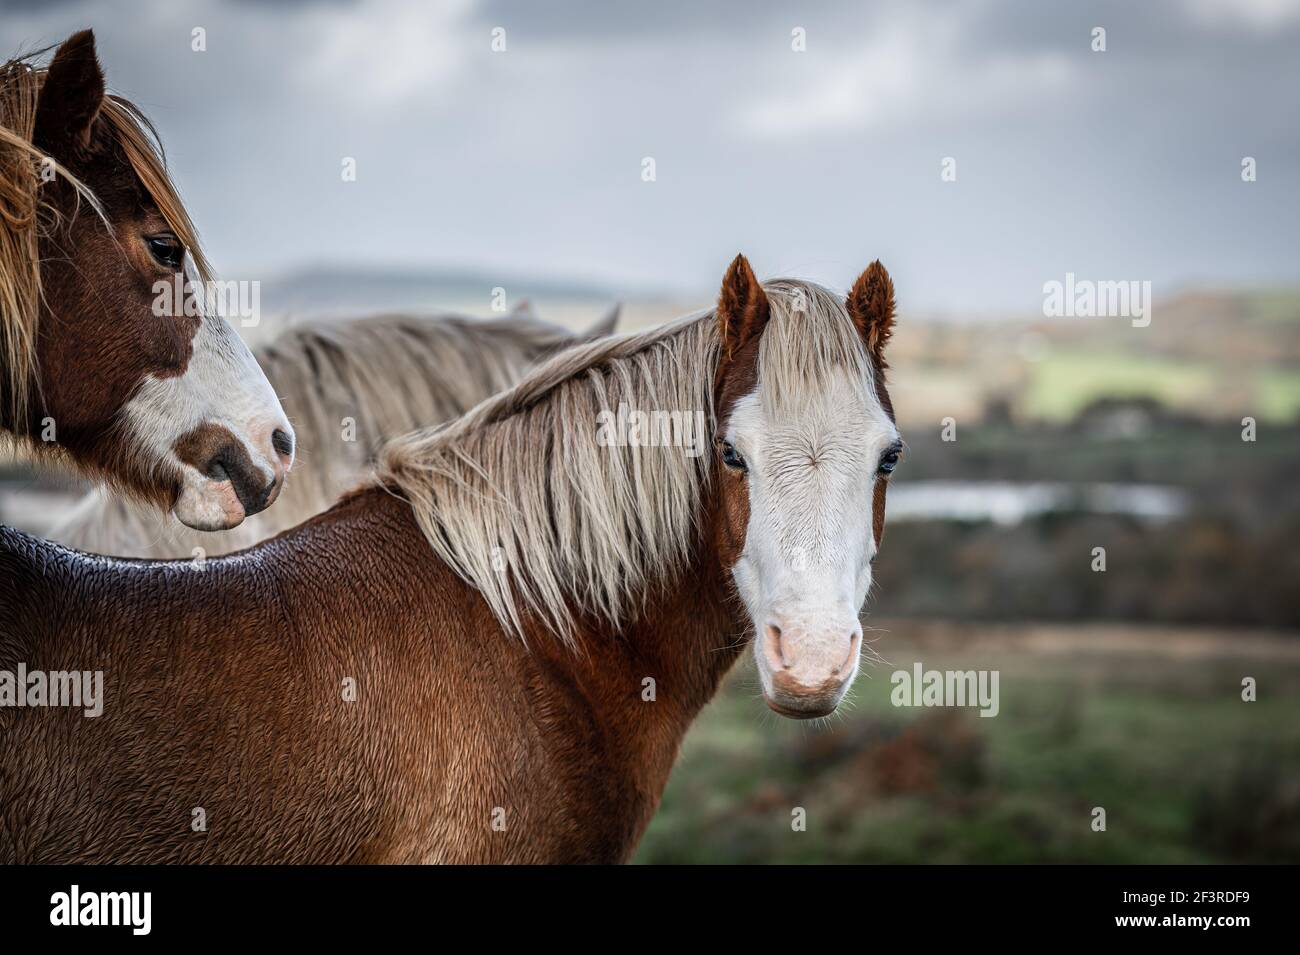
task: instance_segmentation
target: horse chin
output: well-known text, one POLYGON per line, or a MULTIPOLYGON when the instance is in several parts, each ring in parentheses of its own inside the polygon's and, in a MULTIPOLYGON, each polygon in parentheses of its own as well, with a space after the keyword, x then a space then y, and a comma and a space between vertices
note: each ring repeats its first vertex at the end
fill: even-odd
POLYGON ((232 529, 242 523, 246 515, 246 511, 237 494, 231 481, 214 481, 205 479, 197 482, 184 481, 172 512, 180 522, 190 528, 201 531, 216 531, 232 529))
POLYGON ((821 702, 811 705, 795 707, 785 705, 764 694, 764 701, 772 711, 786 718, 801 720, 822 718, 828 716, 836 710, 839 701, 821 702))

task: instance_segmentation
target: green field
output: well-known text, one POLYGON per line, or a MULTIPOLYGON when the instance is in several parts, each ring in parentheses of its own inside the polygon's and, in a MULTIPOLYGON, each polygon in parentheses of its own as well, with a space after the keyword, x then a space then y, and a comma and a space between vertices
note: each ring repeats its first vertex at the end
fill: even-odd
POLYGON ((1117 352, 1098 352, 1079 350, 1051 354, 1033 366, 1025 409, 1036 418, 1052 421, 1067 421, 1099 397, 1151 397, 1169 407, 1184 409, 1206 400, 1215 392, 1216 370, 1211 364, 1171 359, 1156 359, 1117 352))
POLYGON ((1300 642, 1219 631, 1147 631, 1118 628, 939 628, 900 621, 876 645, 889 662, 859 680, 847 709, 818 724, 794 723, 771 714, 759 698, 751 665, 741 664, 689 735, 660 809, 635 858, 642 863, 735 862, 1300 862, 1300 642), (891 671, 910 668, 915 659, 934 669, 998 669, 1001 713, 982 719, 974 710, 895 708, 889 701, 891 671), (1258 702, 1241 701, 1243 676, 1258 680, 1258 702), (1106 809, 1106 832, 1092 831, 1092 808, 1106 809), (806 831, 792 831, 794 808, 806 810, 806 831))

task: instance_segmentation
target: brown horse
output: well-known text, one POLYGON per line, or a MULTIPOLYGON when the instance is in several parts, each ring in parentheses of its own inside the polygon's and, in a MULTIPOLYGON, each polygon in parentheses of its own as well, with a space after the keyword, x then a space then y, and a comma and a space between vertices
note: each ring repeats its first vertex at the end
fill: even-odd
POLYGON ((882 529, 886 481, 900 451, 883 377, 883 350, 893 323, 892 283, 878 262, 863 273, 845 300, 807 282, 758 283, 740 256, 728 270, 717 309, 644 333, 569 349, 450 425, 391 445, 377 481, 301 527, 243 553, 193 565, 99 559, 0 529, 0 861, 550 862, 627 860, 653 814, 686 730, 752 636, 766 702, 780 713, 807 718, 831 712, 858 671, 859 619, 882 529))
POLYGON ((193 284, 184 284, 188 258, 204 284, 211 278, 194 229, 166 172, 156 135, 136 106, 107 94, 91 31, 83 31, 61 45, 46 69, 25 58, 0 65, 0 411, 0 430, 35 452, 60 456, 137 498, 173 512, 183 523, 203 531, 231 527, 273 502, 293 459, 293 433, 270 386, 236 332, 219 316, 202 314, 193 284), (183 296, 159 295, 179 283, 189 291, 183 296))

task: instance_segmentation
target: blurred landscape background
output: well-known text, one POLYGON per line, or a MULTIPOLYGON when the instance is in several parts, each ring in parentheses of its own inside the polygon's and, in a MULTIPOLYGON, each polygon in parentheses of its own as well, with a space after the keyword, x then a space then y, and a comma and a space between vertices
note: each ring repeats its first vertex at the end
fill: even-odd
MULTIPOLYGON (((761 276, 793 275, 844 288, 876 256, 892 271, 901 305, 889 380, 907 451, 889 492, 888 519, 866 621, 883 664, 867 668, 835 717, 807 725, 767 712, 747 657, 693 728, 637 862, 1300 862, 1300 126, 1300 4, 1291 0, 1155 0, 1151 3, 913 2, 570 4, 364 0, 197 2, 53 0, 7 7, 2 37, 6 56, 94 25, 111 87, 139 101, 159 127, 178 180, 224 278, 261 281, 263 322, 243 333, 260 342, 298 321, 392 310, 454 310, 487 317, 494 287, 569 328, 584 327, 619 300, 628 332, 710 305, 727 261, 744 250, 761 276), (928 669, 999 670, 1001 713, 892 707, 889 674, 919 661, 928 669), (1091 280, 1151 280, 1155 294, 1148 328, 1121 318, 1043 318, 1043 284, 1069 272, 1091 280), (340 158, 357 158, 357 181, 340 183, 340 158), (508 31, 508 52, 489 51, 494 27, 508 31), (791 808, 807 809, 807 831, 791 831, 791 808), (1242 181, 1245 156, 1258 159, 1259 180, 1242 181), (207 29, 207 51, 192 52, 193 27, 207 29), (1107 831, 1090 829, 1095 806, 1107 808, 1107 831), (792 29, 806 29, 806 52, 791 52, 792 29), (943 158, 956 157, 957 180, 940 179, 943 158), (1107 29, 1107 52, 1090 48, 1095 27, 1107 29), (1258 701, 1242 702, 1244 678, 1258 682, 1258 701), (657 159, 657 180, 642 179, 644 157, 657 159)), ((11 459, 0 462, 0 520, 41 533, 63 514, 82 486, 11 459)))

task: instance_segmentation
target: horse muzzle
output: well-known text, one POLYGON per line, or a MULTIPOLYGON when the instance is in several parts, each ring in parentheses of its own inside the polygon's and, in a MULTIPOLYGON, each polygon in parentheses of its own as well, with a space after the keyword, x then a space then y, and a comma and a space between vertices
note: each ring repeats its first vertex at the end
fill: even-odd
POLYGON ((246 444, 221 425, 204 425, 178 443, 176 450, 182 462, 187 465, 173 511, 181 522, 194 529, 209 531, 229 529, 270 506, 278 497, 293 461, 294 437, 287 425, 268 428, 266 434, 246 444), (266 450, 250 452, 249 444, 266 450))
POLYGON ((850 621, 801 624, 795 620, 773 618, 762 628, 756 648, 758 667, 765 701, 772 710, 788 718, 807 719, 826 716, 836 709, 856 675, 862 638, 861 626, 854 615, 850 621))

